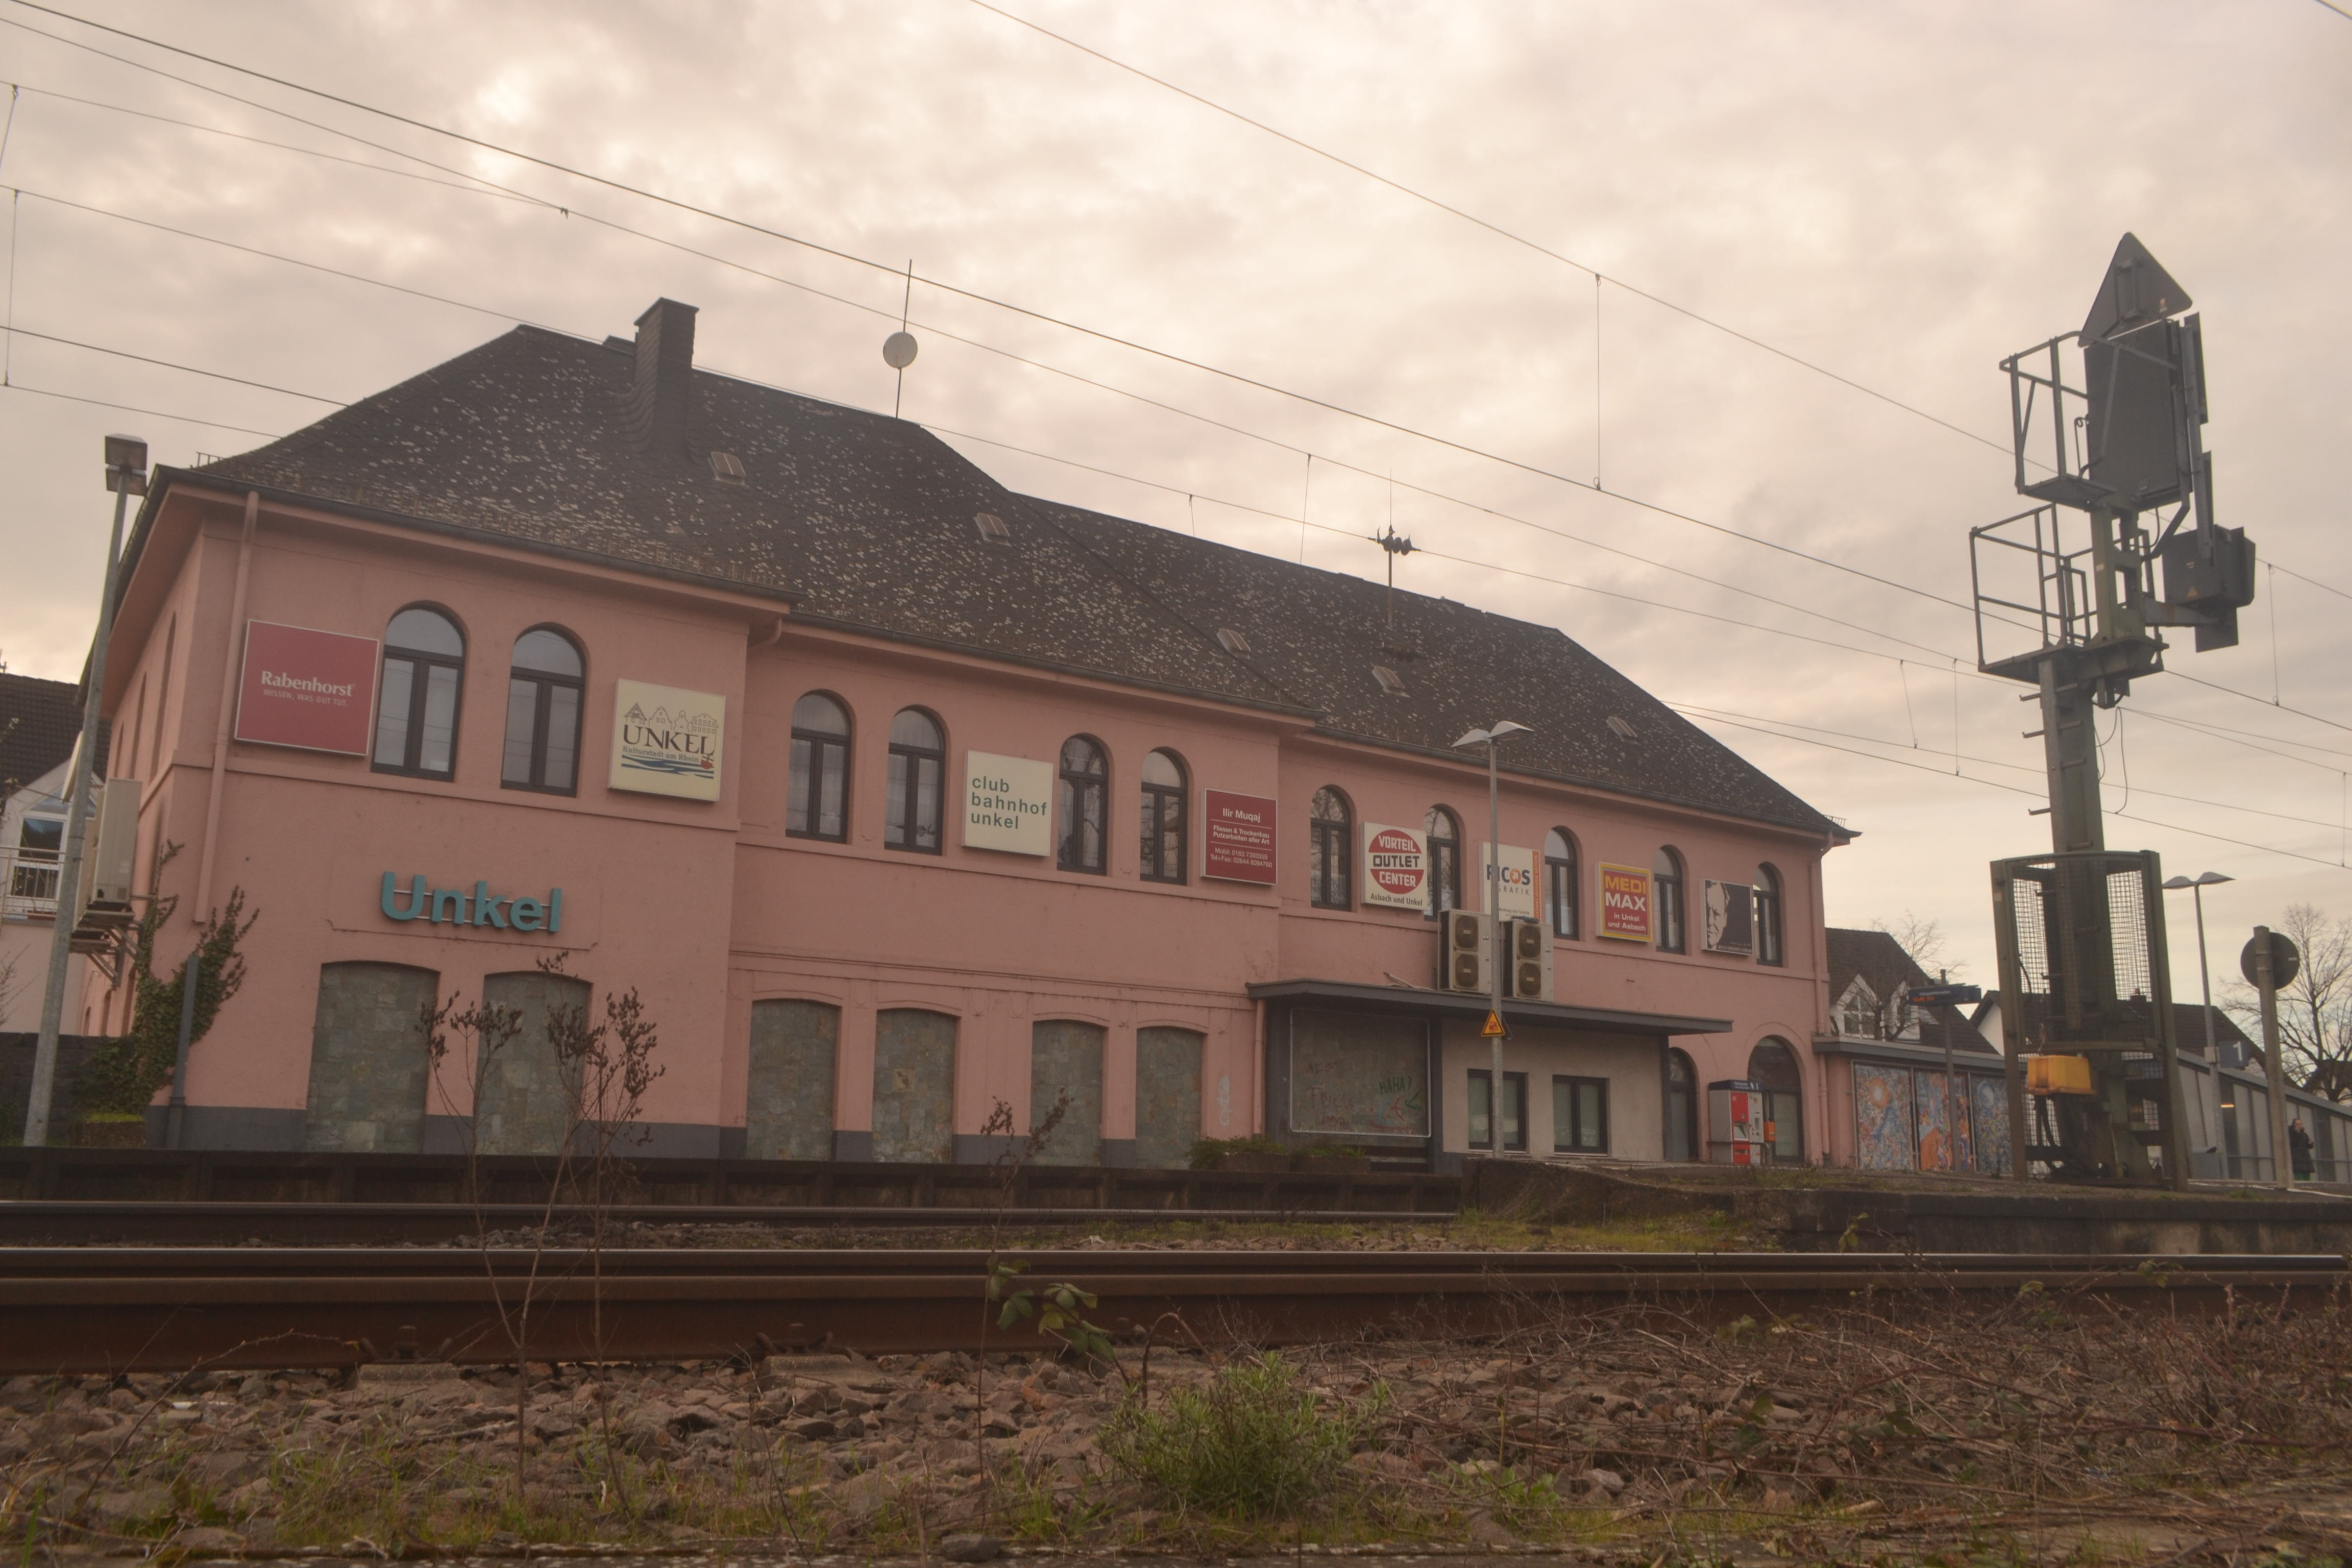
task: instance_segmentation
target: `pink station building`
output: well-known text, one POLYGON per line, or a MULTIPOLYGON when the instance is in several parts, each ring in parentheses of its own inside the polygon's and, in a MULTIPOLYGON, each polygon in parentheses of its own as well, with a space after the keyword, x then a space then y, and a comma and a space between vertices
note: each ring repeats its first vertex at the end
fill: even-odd
MULTIPOLYGON (((235 888, 256 913, 247 982, 190 1058, 183 1141, 193 1147, 376 1152, 545 1152, 571 1134, 576 1110, 546 1032, 549 1009, 635 989, 661 1041, 642 1114, 652 1155, 930 1162, 987 1159, 1000 1104, 1018 1134, 1064 1107, 1040 1158, 1076 1164, 1181 1166, 1201 1137, 1340 1142, 1444 1172, 1491 1145, 1486 998, 1442 988, 1440 910, 1484 901, 1487 778, 1456 737, 1505 719, 1534 729, 1504 743, 1500 811, 1507 909, 1551 932, 1549 973, 1506 1004, 1504 1147, 1543 1158, 1697 1159, 1745 1153, 1710 1142, 1707 1085, 1757 1083, 1780 1160, 1850 1156, 1814 1037, 1829 1035, 1822 858, 1850 835, 1556 630, 1011 492, 919 426, 694 369, 695 310, 665 299, 603 344, 521 327, 250 454, 155 476, 127 550, 105 695, 120 776, 142 780, 136 888, 180 900, 156 945, 167 967, 235 888), (485 1065, 463 1038, 435 1064, 419 1013, 449 997, 518 1009, 521 1030, 485 1065)), ((80 1003, 83 1034, 122 1030, 129 992, 93 978, 80 1003)))

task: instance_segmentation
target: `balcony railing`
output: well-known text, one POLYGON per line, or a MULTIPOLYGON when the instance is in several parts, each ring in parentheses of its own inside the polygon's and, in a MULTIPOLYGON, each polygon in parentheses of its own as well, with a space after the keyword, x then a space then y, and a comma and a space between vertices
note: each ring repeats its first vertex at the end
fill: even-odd
POLYGON ((54 920, 57 912, 60 871, 58 853, 49 849, 0 848, 0 915, 10 921, 54 920))

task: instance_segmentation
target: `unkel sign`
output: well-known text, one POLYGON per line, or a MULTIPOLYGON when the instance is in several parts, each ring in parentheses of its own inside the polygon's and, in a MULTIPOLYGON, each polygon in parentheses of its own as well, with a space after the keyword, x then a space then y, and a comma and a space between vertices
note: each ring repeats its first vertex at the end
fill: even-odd
POLYGON ((544 899, 494 894, 486 881, 478 880, 471 890, 429 887, 424 874, 415 875, 407 889, 401 889, 394 873, 386 870, 382 877, 380 902, 383 915, 397 922, 415 921, 535 932, 560 933, 562 913, 563 889, 552 888, 544 899))

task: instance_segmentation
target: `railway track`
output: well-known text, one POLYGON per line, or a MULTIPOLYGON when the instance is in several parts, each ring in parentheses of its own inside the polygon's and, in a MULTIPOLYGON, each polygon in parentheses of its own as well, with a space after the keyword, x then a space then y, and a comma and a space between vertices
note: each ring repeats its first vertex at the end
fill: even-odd
MULTIPOLYGON (((639 1361, 754 1355, 828 1346, 866 1352, 1036 1346, 1033 1335, 995 1331, 986 1295, 990 1255, 981 1250, 624 1249, 602 1253, 444 1248, 0 1248, 0 1373, 340 1367, 403 1357, 490 1364, 518 1359, 509 1328, 527 1303, 529 1359, 639 1361)), ((1377 1252, 1087 1249, 1022 1253, 1020 1284, 1073 1283, 1099 1300, 1090 1318, 1110 1330, 1267 1345, 1381 1332, 1429 1336, 1486 1333, 1549 1316, 1630 1307, 1719 1319, 1869 1300, 1906 1309, 2000 1301, 2038 1285, 2041 1303, 2206 1310, 2224 1300, 2325 1299, 2352 1283, 2344 1258, 2332 1256, 2043 1257, 2005 1255, 1377 1252)))
MULTIPOLYGON (((559 1234, 582 1234, 600 1215, 591 1206, 538 1203, 357 1202, 0 1201, 0 1246, 240 1246, 254 1242, 289 1247, 448 1245, 465 1238, 551 1225, 559 1234)), ((747 1226, 769 1229, 983 1230, 997 1225, 1006 1233, 1172 1223, 1443 1224, 1455 1217, 1453 1210, 1213 1208, 1044 1207, 998 1209, 970 1206, 680 1205, 606 1205, 600 1213, 608 1233, 625 1235, 631 1226, 747 1226)))

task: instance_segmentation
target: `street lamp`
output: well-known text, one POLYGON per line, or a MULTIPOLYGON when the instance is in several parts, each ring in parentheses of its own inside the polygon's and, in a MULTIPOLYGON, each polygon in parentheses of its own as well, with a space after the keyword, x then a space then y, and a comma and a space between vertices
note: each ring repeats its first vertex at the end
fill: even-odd
POLYGON ((2167 890, 2191 889, 2195 906, 2202 993, 2206 1057, 2217 1070, 2221 1065, 2217 1055, 2204 924, 2202 917, 2201 892, 2204 886, 2226 883, 2235 879, 2219 872, 2207 871, 2193 879, 2178 875, 2167 879, 2161 886, 2167 890))
MULTIPOLYGON (((1512 735, 1534 732, 1531 727, 1504 720, 1486 729, 1472 729, 1454 743, 1455 749, 1485 747, 1489 788, 1490 828, 1486 868, 1487 930, 1491 1015, 1499 1029, 1505 956, 1500 939, 1500 898, 1501 876, 1497 743, 1512 735)), ((1502 1034, 1492 1036, 1489 1130, 1492 1152, 1498 1160, 1505 1154, 1504 1115, 1506 1087, 1502 1034)), ((1523 1128, 1528 1119, 1528 1107, 1522 1105, 1523 1128)))
POLYGON ((58 1053, 70 962, 75 895, 79 887, 87 826, 88 798, 116 595, 116 582, 128 498, 147 493, 147 446, 142 439, 110 435, 104 441, 106 483, 116 498, 97 633, 89 660, 82 725, 68 787, 68 814, 40 1030, 37 1037, 23 1138, 26 1147, 37 1147, 47 1142, 58 1053))

